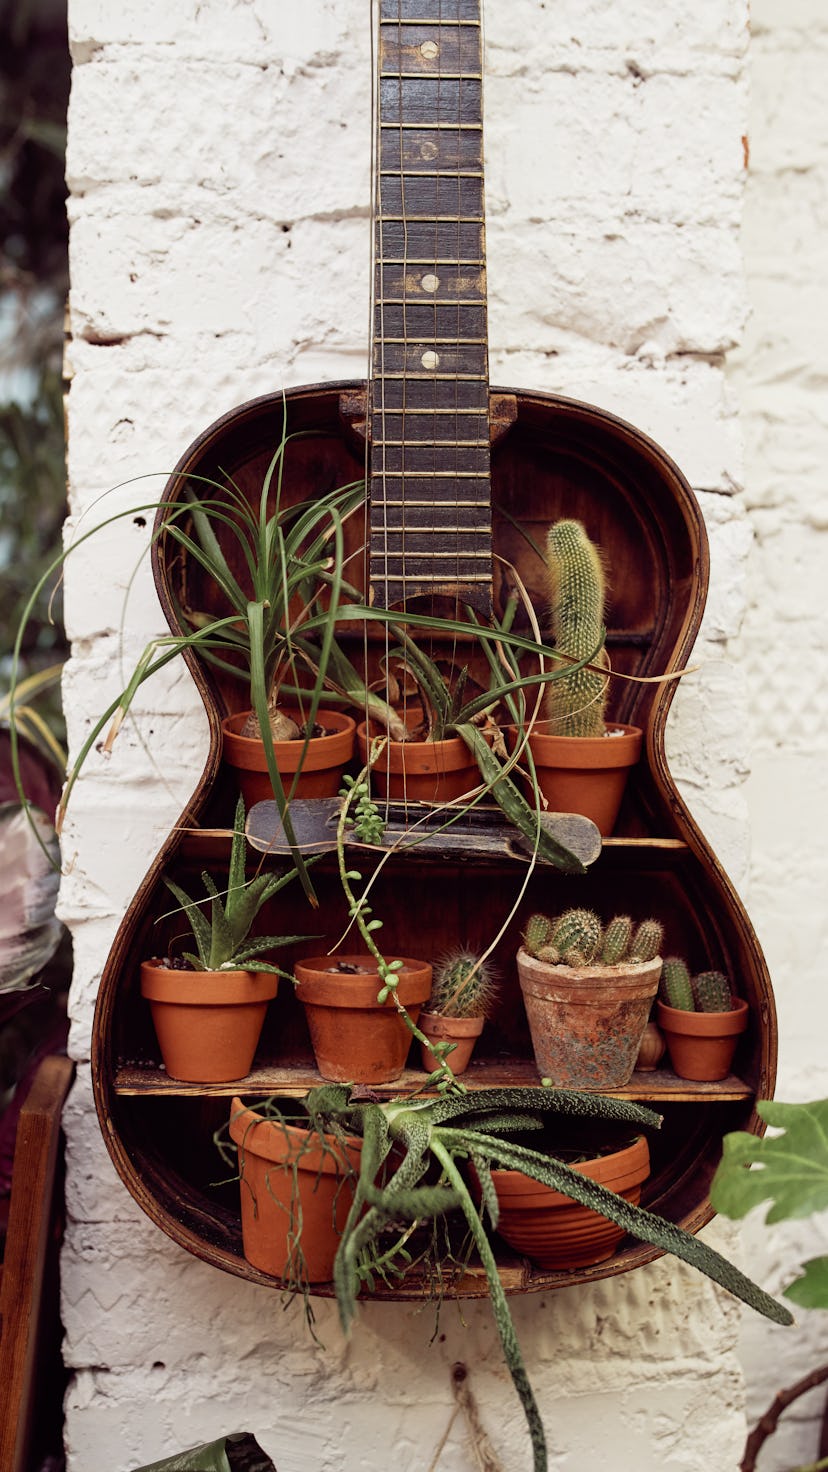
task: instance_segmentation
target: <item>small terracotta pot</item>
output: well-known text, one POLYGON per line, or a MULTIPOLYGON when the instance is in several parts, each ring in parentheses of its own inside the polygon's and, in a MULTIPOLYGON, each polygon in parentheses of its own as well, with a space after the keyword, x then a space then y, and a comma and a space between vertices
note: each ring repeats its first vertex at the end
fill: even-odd
POLYGON ((592 737, 578 737, 546 734, 541 721, 533 729, 528 741, 535 766, 535 774, 538 786, 548 802, 550 811, 576 813, 590 818, 597 826, 602 836, 609 836, 613 831, 623 797, 630 768, 639 760, 644 732, 638 727, 611 724, 608 729, 624 734, 592 737))
MULTIPOLYGON (((476 1041, 482 1031, 484 1024, 484 1017, 452 1018, 438 1013, 422 1012, 418 1020, 419 1029, 433 1042, 451 1041, 457 1045, 448 1056, 447 1063, 455 1077, 464 1072, 469 1064, 476 1041)), ((430 1049, 421 1043, 420 1047, 422 1066, 429 1073, 433 1072, 439 1065, 430 1049)))
POLYGON ((648 1021, 644 1031, 635 1066, 635 1071, 646 1072, 655 1071, 664 1055, 666 1050, 666 1043, 663 1035, 654 1021, 648 1021))
MULTIPOLYGON (((295 773, 301 768, 293 796, 301 798, 329 797, 337 794, 343 769, 353 756, 355 720, 336 711, 319 710, 315 719, 327 734, 311 738, 307 745, 301 740, 272 742, 277 764, 286 792, 290 792, 295 773)), ((251 712, 244 711, 222 720, 223 746, 223 761, 234 769, 247 811, 256 803, 274 799, 267 767, 264 742, 259 738, 242 736, 240 732, 251 712)), ((300 724, 303 716, 296 709, 285 712, 300 724)))
POLYGON ((518 970, 537 1066, 542 1076, 550 1078, 554 1086, 596 1091, 623 1086, 631 1077, 660 977, 662 962, 660 956, 647 963, 577 968, 541 962, 521 948, 517 956, 518 970))
POLYGON ((248 1263, 262 1271, 295 1284, 331 1281, 336 1250, 353 1200, 355 1183, 349 1170, 358 1172, 363 1141, 349 1137, 344 1143, 329 1135, 312 1137, 307 1130, 266 1119, 234 1098, 231 1105, 230 1134, 239 1151, 243 1251, 248 1263))
MULTIPOLYGON (((324 956, 305 959, 295 964, 298 997, 305 1007, 317 1067, 323 1078, 339 1082, 377 1083, 394 1081, 403 1072, 412 1036, 390 997, 382 1004, 376 1000, 380 988, 376 960, 367 956, 324 956), (333 970, 337 962, 360 967, 360 973, 349 974, 333 970)), ((431 964, 403 957, 403 967, 399 973, 398 996, 415 1022, 431 990, 432 970, 431 964)))
POLYGON ((748 1003, 740 998, 731 1012, 690 1012, 672 1008, 659 1001, 657 1005, 657 1021, 664 1034, 673 1070, 680 1077, 696 1081, 716 1081, 725 1078, 730 1071, 739 1036, 748 1026, 748 1003))
POLYGON ((279 976, 266 972, 234 971, 203 972, 170 970, 148 961, 141 964, 141 994, 149 1001, 156 1034, 167 1074, 178 1081, 207 1083, 235 1081, 249 1074, 263 1025, 268 1001, 277 995, 279 976))
MULTIPOLYGON (((497 1231, 510 1246, 547 1271, 578 1268, 601 1262, 612 1256, 625 1234, 622 1229, 593 1210, 578 1205, 570 1198, 533 1180, 519 1171, 492 1169, 491 1174, 500 1209, 497 1231)), ((649 1176, 649 1152, 646 1139, 642 1135, 624 1150, 573 1165, 577 1171, 621 1195, 631 1204, 639 1204, 641 1183, 649 1176)))
MULTIPOLYGON (((465 743, 458 736, 441 741, 388 742, 372 769, 372 784, 380 796, 392 799, 440 803, 459 798, 480 785, 481 779, 479 768, 465 743)), ((366 763, 370 738, 377 732, 370 732, 365 722, 357 727, 356 739, 362 765, 366 763)))

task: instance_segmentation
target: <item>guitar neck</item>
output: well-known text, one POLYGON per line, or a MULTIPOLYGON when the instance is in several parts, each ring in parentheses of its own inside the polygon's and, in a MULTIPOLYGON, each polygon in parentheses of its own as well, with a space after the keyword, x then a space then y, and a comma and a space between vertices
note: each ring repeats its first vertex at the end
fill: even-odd
POLYGON ((372 365, 370 495, 371 520, 370 581, 374 600, 386 607, 402 606, 416 596, 440 594, 462 599, 488 615, 491 607, 491 503, 482 121, 482 56, 479 0, 380 0, 375 209, 374 315, 372 365))

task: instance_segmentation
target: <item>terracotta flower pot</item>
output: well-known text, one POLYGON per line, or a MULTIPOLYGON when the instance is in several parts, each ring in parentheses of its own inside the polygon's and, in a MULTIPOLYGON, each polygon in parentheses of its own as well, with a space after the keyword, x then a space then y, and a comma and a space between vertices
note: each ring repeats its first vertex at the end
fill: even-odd
POLYGON ((312 1136, 307 1130, 266 1119, 234 1097, 231 1105, 230 1134, 239 1151, 243 1249, 246 1260, 261 1271, 295 1284, 331 1281, 339 1240, 353 1200, 355 1183, 350 1171, 358 1172, 362 1141, 351 1137, 342 1143, 333 1136, 312 1136))
MULTIPOLYGON (((476 1041, 482 1031, 484 1024, 484 1017, 469 1017, 461 1018, 447 1017, 439 1013, 421 1012, 418 1021, 419 1029, 433 1042, 451 1041, 457 1045, 447 1058, 448 1065, 455 1076, 463 1073, 469 1064, 476 1041)), ((427 1072, 432 1073, 439 1065, 430 1049, 420 1044, 422 1066, 427 1072)))
POLYGON ((654 1021, 650 1020, 645 1028, 635 1066, 635 1071, 646 1072, 655 1071, 664 1055, 666 1050, 666 1044, 663 1034, 654 1021))
POLYGON ((730 1012, 690 1012, 672 1008, 659 1001, 657 1005, 657 1021, 665 1037, 673 1070, 680 1077, 696 1081, 716 1081, 725 1078, 730 1071, 739 1036, 748 1026, 748 1003, 740 998, 730 1012))
MULTIPOLYGON (((601 1262, 612 1256, 625 1234, 624 1230, 592 1210, 581 1206, 565 1195, 541 1184, 518 1171, 493 1169, 491 1174, 500 1209, 498 1232, 508 1244, 541 1267, 550 1270, 578 1268, 601 1262)), ((625 1149, 573 1165, 575 1170, 621 1195, 631 1204, 639 1204, 641 1183, 649 1176, 649 1152, 646 1139, 642 1135, 625 1149)))
POLYGON ((623 1086, 632 1075, 652 1002, 658 987, 662 963, 660 956, 647 963, 577 968, 540 962, 521 947, 517 956, 518 971, 538 1070, 556 1086, 594 1091, 623 1086))
POLYGON ((199 972, 171 970, 151 962, 141 963, 141 994, 148 1000, 165 1068, 170 1078, 186 1082, 226 1082, 241 1079, 249 1073, 263 1025, 268 1001, 276 996, 279 978, 275 973, 242 971, 199 972))
MULTIPOLYGON (((367 956, 325 956, 305 959, 295 964, 298 997, 305 1007, 317 1067, 323 1078, 339 1082, 374 1083, 394 1081, 402 1073, 412 1037, 389 996, 383 1005, 376 1000, 380 988, 376 960, 367 956), (340 964, 360 967, 359 973, 347 973, 333 969, 340 964)), ((398 995, 415 1022, 431 990, 432 970, 431 964, 403 957, 403 966, 399 974, 398 995)))
MULTIPOLYGON (((441 803, 458 798, 481 784, 479 768, 465 743, 458 736, 441 741, 388 742, 372 769, 372 784, 380 796, 395 799, 441 803)), ((370 737, 367 723, 357 726, 357 743, 362 765, 367 759, 370 737)))
MULTIPOLYGON (((302 740, 272 742, 277 766, 285 788, 289 793, 296 771, 301 767, 294 795, 300 798, 328 797, 337 795, 343 768, 353 756, 355 720, 335 711, 319 710, 316 720, 327 734, 311 738, 306 747, 302 740)), ((267 767, 264 743, 261 738, 242 736, 240 732, 251 712, 244 711, 222 720, 223 746, 223 761, 234 769, 247 811, 257 802, 272 800, 273 794, 267 767)), ((303 717, 297 710, 285 712, 299 723, 303 717)))
POLYGON ((609 836, 613 831, 623 797, 630 768, 639 760, 644 732, 638 727, 611 724, 608 729, 624 734, 592 737, 579 737, 545 734, 542 721, 533 728, 528 740, 535 767, 536 780, 552 812, 568 812, 583 815, 595 822, 602 836, 609 836))

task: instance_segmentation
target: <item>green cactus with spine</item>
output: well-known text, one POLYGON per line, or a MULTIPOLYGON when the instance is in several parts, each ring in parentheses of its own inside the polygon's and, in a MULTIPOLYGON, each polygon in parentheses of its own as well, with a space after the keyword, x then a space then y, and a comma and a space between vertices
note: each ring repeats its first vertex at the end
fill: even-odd
POLYGON ((664 937, 663 925, 659 921, 652 919, 644 919, 638 926, 632 938, 628 955, 629 961, 646 962, 654 959, 659 953, 664 937))
POLYGON ((700 973, 692 979, 692 988, 695 1010, 699 1012, 728 1012, 733 1010, 733 1000, 729 980, 725 974, 720 971, 711 970, 700 973))
MULTIPOLYGON (((546 563, 550 631, 555 649, 577 660, 599 658, 604 629, 605 578, 599 551, 589 538, 582 524, 575 520, 561 520, 551 525, 547 535, 546 563)), ((584 668, 568 674, 559 675, 547 685, 544 700, 544 716, 550 722, 550 734, 585 737, 603 736, 607 678, 601 674, 584 668)))
POLYGON ((547 944, 551 929, 551 921, 545 915, 537 913, 529 917, 523 934, 524 948, 531 956, 537 956, 541 948, 547 944))
POLYGON ((447 953, 435 965, 431 994, 426 1007, 426 1011, 454 1018, 485 1017, 489 1014, 497 992, 496 971, 489 962, 482 960, 477 953, 465 948, 457 948, 447 953))
POLYGON ((672 956, 664 959, 659 988, 660 999, 668 1006, 676 1010, 687 1011, 695 1010, 691 979, 686 962, 680 957, 672 956))
POLYGON ((524 949, 537 959, 551 965, 563 964, 574 967, 636 964, 656 959, 663 934, 663 928, 658 920, 641 921, 634 931, 630 916, 614 916, 605 927, 596 913, 582 908, 573 908, 554 918, 533 914, 523 932, 524 949), (542 938, 542 944, 533 944, 542 938))
POLYGON ((628 954, 632 935, 632 922, 629 916, 616 916, 608 923, 604 931, 601 949, 601 960, 604 964, 611 965, 620 964, 628 954))

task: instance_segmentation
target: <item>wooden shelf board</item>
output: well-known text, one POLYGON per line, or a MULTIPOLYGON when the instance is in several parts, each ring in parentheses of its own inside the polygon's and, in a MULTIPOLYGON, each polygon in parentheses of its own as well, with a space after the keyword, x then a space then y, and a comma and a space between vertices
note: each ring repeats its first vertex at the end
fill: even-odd
MULTIPOLYGON (((169 1079, 163 1069, 155 1066, 130 1064, 117 1067, 114 1080, 115 1093, 120 1096, 172 1095, 182 1097, 224 1096, 267 1096, 274 1093, 297 1096, 325 1082, 309 1060, 288 1066, 264 1065, 255 1068, 245 1079, 219 1083, 188 1083, 169 1079)), ((751 1087, 733 1075, 714 1083, 699 1083, 678 1078, 669 1070, 661 1069, 651 1072, 635 1072, 627 1086, 604 1091, 610 1095, 646 1103, 703 1102, 728 1102, 751 1098, 751 1087)), ((470 1089, 501 1087, 538 1087, 540 1080, 534 1063, 524 1059, 482 1060, 473 1064, 462 1076, 463 1083, 470 1089)), ((385 1098, 415 1091, 423 1086, 424 1075, 421 1070, 407 1069, 392 1083, 373 1085, 371 1091, 385 1098)))

